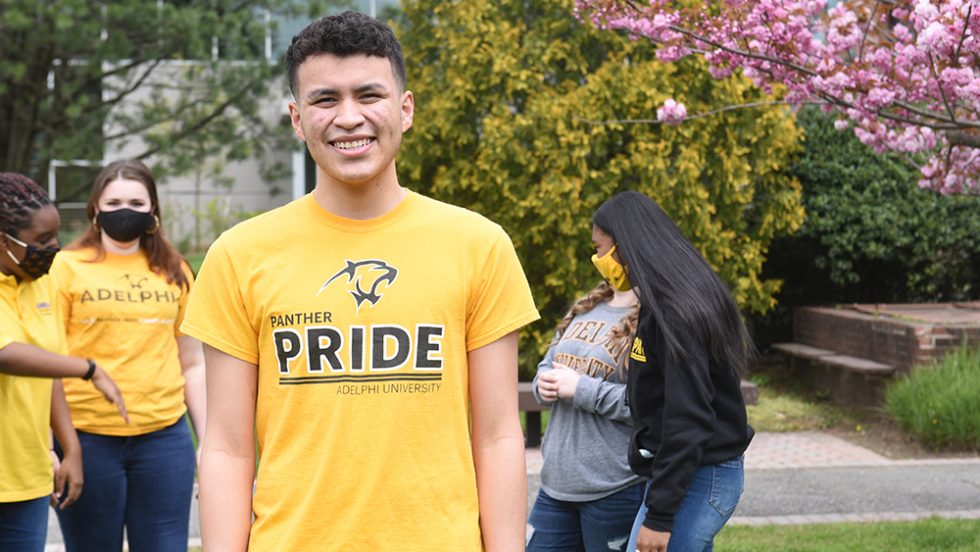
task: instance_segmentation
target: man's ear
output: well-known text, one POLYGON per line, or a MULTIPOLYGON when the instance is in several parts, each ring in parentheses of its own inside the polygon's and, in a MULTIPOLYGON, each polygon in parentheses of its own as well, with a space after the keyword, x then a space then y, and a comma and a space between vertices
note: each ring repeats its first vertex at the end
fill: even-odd
POLYGON ((305 136, 301 124, 301 116, 299 107, 295 101, 288 102, 289 113, 294 133, 301 141, 305 142, 305 136))
POLYGON ((406 90, 403 94, 401 103, 402 123, 402 131, 403 133, 409 130, 412 126, 414 114, 414 97, 411 91, 406 90))

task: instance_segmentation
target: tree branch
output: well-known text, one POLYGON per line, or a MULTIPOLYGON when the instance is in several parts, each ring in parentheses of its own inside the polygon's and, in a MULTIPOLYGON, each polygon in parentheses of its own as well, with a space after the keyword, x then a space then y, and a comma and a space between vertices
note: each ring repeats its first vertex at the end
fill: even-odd
POLYGON ((952 130, 945 133, 948 143, 952 146, 963 146, 973 148, 980 148, 980 134, 956 130, 952 130))
POLYGON ((864 32, 859 49, 858 58, 859 62, 863 62, 863 52, 865 43, 868 37, 869 32, 874 20, 874 16, 876 13, 880 0, 876 0, 873 6, 866 26, 864 32))
MULTIPOLYGON (((756 102, 727 106, 702 113, 686 116, 684 120, 704 118, 725 112, 743 109, 784 105, 795 105, 784 101, 770 101, 766 102, 756 102)), ((665 122, 655 119, 635 119, 615 120, 597 121, 576 116, 575 119, 592 125, 633 124, 661 124, 665 122)), ((813 102, 812 105, 821 105, 825 102, 813 102)))
POLYGON ((933 77, 936 81, 936 84, 941 96, 943 103, 952 122, 956 123, 955 113, 950 104, 936 69, 935 62, 933 55, 930 52, 928 55, 929 59, 930 71, 933 77))
MULTIPOLYGON (((230 94, 229 99, 217 106, 213 112, 190 126, 171 136, 169 141, 173 143, 178 142, 185 137, 196 132, 205 127, 211 122, 216 119, 235 103, 235 99, 241 94, 237 92, 234 94, 230 94)), ((144 159, 153 155, 163 149, 162 145, 148 149, 134 158, 138 159, 144 159)), ((241 87, 241 93, 246 92, 261 81, 251 80, 241 87)))

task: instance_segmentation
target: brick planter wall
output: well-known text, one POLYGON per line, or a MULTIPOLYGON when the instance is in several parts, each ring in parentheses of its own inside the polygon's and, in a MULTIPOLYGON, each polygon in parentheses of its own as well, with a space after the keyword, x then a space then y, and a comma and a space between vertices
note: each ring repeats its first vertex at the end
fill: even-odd
POLYGON ((980 302, 956 304, 886 305, 855 305, 840 307, 803 307, 794 309, 793 328, 793 344, 782 350, 787 363, 808 385, 829 391, 836 401, 847 406, 875 409, 883 404, 885 385, 894 378, 910 373, 915 366, 933 363, 965 341, 972 347, 980 347, 980 302), (823 354, 844 355, 851 357, 843 366, 835 366, 831 356, 813 357, 805 351, 807 347, 826 350, 823 354), (864 361, 872 361, 894 367, 894 374, 863 370, 864 361))
MULTIPOLYGON (((924 364, 937 360, 950 351, 958 347, 964 338, 971 344, 980 345, 980 323, 958 321, 949 324, 919 320, 906 316, 873 314, 849 308, 803 307, 794 310, 794 341, 816 347, 828 349, 847 355, 868 359, 895 366, 897 374, 908 374, 916 364, 924 364)), ((943 305, 930 305, 922 308, 940 309, 943 305)), ((896 306, 892 308, 906 307, 903 312, 908 312, 913 306, 896 306)), ((976 318, 980 322, 980 309, 976 318)))

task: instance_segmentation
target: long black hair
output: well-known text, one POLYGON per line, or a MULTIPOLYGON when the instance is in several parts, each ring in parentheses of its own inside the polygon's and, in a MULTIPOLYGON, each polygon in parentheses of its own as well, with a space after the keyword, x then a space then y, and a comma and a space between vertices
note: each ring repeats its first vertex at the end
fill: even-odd
POLYGON ((593 224, 613 238, 619 255, 626 267, 631 285, 638 290, 641 305, 654 319, 658 330, 665 339, 669 355, 676 360, 687 360, 688 354, 677 336, 683 333, 705 350, 713 362, 729 367, 737 376, 744 372, 749 356, 749 340, 737 306, 728 289, 700 253, 684 236, 675 224, 652 199, 643 194, 631 191, 617 194, 602 204, 593 215, 593 224))

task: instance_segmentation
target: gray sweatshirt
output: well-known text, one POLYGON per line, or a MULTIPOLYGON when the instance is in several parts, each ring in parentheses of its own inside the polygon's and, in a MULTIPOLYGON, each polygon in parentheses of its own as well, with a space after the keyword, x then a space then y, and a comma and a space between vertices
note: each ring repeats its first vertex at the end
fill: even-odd
POLYGON ((544 462, 541 473, 542 488, 551 498, 573 502, 593 501, 608 496, 639 482, 641 478, 631 470, 628 463, 627 452, 631 431, 629 409, 625 402, 626 384, 625 367, 632 339, 609 340, 607 333, 628 313, 629 308, 612 307, 605 303, 599 303, 591 311, 575 316, 557 343, 552 345, 538 367, 532 388, 538 402, 545 406, 552 404, 551 415, 543 441, 542 452, 544 462), (568 366, 581 374, 573 398, 564 398, 552 403, 543 402, 538 392, 538 376, 552 369, 553 361, 568 366))

